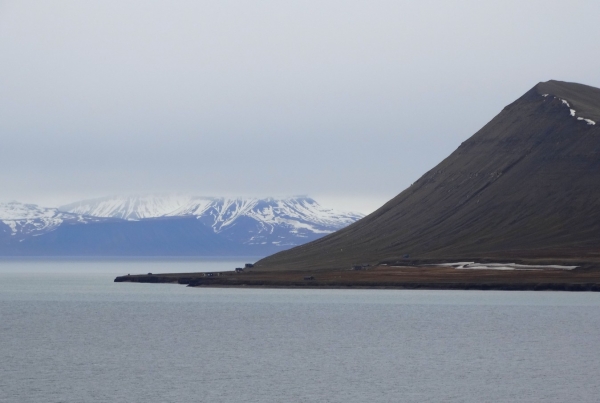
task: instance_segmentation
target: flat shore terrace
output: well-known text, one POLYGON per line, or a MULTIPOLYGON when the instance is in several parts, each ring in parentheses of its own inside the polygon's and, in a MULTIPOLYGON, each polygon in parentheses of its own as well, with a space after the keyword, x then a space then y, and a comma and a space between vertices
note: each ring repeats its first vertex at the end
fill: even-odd
POLYGON ((578 268, 570 270, 548 268, 543 269, 507 270, 458 268, 445 266, 397 266, 379 265, 360 270, 344 269, 328 269, 308 271, 264 271, 249 269, 242 272, 180 273, 129 275, 116 277, 115 282, 164 283, 176 283, 196 287, 255 287, 278 288, 351 288, 479 290, 529 290, 542 291, 546 290, 567 291, 600 291, 600 269, 578 268))

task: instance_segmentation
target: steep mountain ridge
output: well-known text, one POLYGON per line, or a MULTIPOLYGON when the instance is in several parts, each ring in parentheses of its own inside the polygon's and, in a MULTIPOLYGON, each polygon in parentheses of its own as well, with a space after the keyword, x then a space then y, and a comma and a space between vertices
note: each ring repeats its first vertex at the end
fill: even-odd
POLYGON ((600 259, 600 127, 596 123, 600 117, 600 89, 578 84, 550 81, 537 85, 503 110, 448 157, 405 190, 372 214, 337 232, 310 243, 274 255, 260 261, 256 266, 267 270, 342 267, 357 263, 402 260, 407 253, 411 258, 432 259, 494 258, 573 258, 600 259))
POLYGON ((577 83, 572 83, 550 80, 551 81, 538 83, 534 88, 534 92, 543 96, 550 95, 554 96, 571 103, 569 107, 576 111, 579 117, 590 119, 596 122, 600 122, 600 110, 598 104, 598 99, 600 99, 600 89, 577 83))

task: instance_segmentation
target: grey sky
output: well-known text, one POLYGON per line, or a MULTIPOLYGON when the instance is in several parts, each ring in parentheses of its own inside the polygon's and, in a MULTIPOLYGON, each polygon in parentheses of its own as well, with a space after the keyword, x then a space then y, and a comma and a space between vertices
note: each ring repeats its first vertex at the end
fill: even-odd
POLYGON ((508 104, 538 82, 554 78, 600 87, 600 56, 598 50, 600 2, 594 1, 303 1, 38 1, 0 1, 0 199, 55 205, 80 199, 119 193, 176 191, 204 195, 250 195, 254 196, 308 194, 330 206, 369 212, 393 197, 452 151, 508 104))

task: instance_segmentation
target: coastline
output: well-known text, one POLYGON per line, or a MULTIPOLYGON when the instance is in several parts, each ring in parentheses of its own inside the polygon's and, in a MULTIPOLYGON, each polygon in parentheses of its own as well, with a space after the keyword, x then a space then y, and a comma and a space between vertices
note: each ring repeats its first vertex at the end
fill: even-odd
POLYGON ((241 273, 229 272, 215 272, 211 277, 203 273, 174 273, 129 275, 116 277, 114 282, 165 283, 173 283, 196 287, 239 287, 272 288, 375 289, 488 290, 541 291, 600 291, 600 270, 586 269, 563 270, 559 269, 529 270, 478 270, 436 266, 376 266, 363 270, 334 269, 293 271, 262 271, 250 269, 241 273))

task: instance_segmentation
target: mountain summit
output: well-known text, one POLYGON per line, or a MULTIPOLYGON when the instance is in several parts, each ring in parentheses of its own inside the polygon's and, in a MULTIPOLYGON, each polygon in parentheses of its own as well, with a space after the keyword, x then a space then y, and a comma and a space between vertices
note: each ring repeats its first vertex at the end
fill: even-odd
POLYGON ((552 80, 538 84, 503 110, 448 157, 409 187, 372 214, 339 231, 310 243, 270 256, 258 262, 257 267, 270 270, 312 268, 343 267, 358 263, 402 260, 408 254, 410 258, 423 259, 506 258, 599 259, 600 253, 600 89, 580 84, 552 80))

